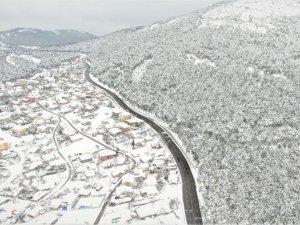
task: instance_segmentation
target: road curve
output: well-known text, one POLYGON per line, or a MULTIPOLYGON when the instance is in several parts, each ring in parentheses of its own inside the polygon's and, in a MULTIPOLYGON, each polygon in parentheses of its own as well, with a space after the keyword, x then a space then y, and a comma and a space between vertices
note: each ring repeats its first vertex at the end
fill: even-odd
POLYGON ((85 63, 86 68, 84 72, 85 77, 89 82, 105 91, 125 110, 129 112, 136 117, 142 120, 151 126, 160 136, 166 144, 175 159, 181 175, 182 179, 182 183, 183 199, 186 217, 186 220, 189 225, 201 225, 203 224, 200 210, 195 181, 188 163, 182 152, 170 136, 163 128, 158 125, 151 119, 137 112, 133 109, 128 106, 123 100, 114 93, 105 87, 93 81, 90 76, 90 65, 87 63, 85 63))

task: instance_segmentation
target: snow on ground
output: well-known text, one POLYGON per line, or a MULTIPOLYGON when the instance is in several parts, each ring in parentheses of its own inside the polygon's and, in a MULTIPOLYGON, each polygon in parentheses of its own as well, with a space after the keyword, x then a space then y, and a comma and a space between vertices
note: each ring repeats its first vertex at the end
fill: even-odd
POLYGON ((8 49, 6 45, 2 42, 0 40, 0 50, 7 50, 8 49))
POLYGON ((88 209, 74 210, 70 211, 62 212, 62 217, 59 218, 56 224, 57 225, 63 225, 70 224, 74 225, 87 224, 93 224, 95 221, 99 213, 99 209, 97 208, 95 209, 88 209))
POLYGON ((17 45, 20 47, 27 49, 31 49, 34 50, 39 49, 42 47, 35 46, 31 46, 17 45))
POLYGON ((20 55, 20 57, 28 61, 30 61, 36 64, 40 64, 41 60, 35 57, 28 55, 20 55))
MULTIPOLYGON (((13 211, 16 214, 20 213, 30 205, 30 202, 16 198, 12 201, 8 201, 8 202, 1 205, 1 207, 4 207, 5 209, 5 211, 1 211, 0 216, 0 221, 5 221, 5 219, 7 216, 12 214, 13 211)), ((7 220, 6 222, 1 223, 1 225, 4 225, 9 224, 7 220)))
POLYGON ((61 31, 59 30, 53 30, 53 33, 57 35, 60 35, 61 33, 61 31))
MULTIPOLYGON (((7 167, 8 171, 9 169, 10 175, 6 181, 0 183, 0 190, 7 186, 9 186, 14 179, 18 176, 22 174, 23 162, 24 164, 25 159, 24 152, 25 148, 22 150, 20 150, 20 148, 16 150, 18 150, 18 154, 20 158, 20 162, 19 160, 16 164, 9 164, 11 165, 7 167)), ((8 141, 11 145, 11 151, 13 151, 17 148, 15 147, 20 141, 19 139, 12 136, 8 133, 0 130, 0 138, 3 138, 4 140, 8 140, 8 141)))
POLYGON ((132 74, 132 78, 133 82, 138 83, 143 79, 143 77, 147 70, 147 65, 152 61, 150 60, 145 60, 144 62, 135 68, 132 74))
POLYGON ((17 33, 18 31, 20 33, 25 32, 29 32, 36 33, 36 31, 32 29, 18 29, 17 33))
POLYGON ((224 4, 206 12, 201 18, 198 22, 200 26, 198 27, 214 26, 231 25, 241 29, 255 31, 253 32, 265 33, 268 31, 276 28, 276 24, 273 23, 272 19, 276 17, 287 17, 296 16, 300 15, 299 6, 300 8, 300 2, 292 0, 239 0, 228 4, 224 4))
POLYGON ((82 139, 67 146, 62 148, 61 149, 62 154, 66 155, 71 156, 78 154, 92 153, 96 151, 97 151, 97 144, 89 139, 83 136, 82 135, 82 139))
POLYGON ((96 128, 100 126, 102 122, 110 118, 112 113, 112 112, 111 108, 103 106, 101 106, 101 108, 95 112, 96 116, 93 123, 92 124, 92 128, 96 128))
MULTIPOLYGON (((289 78, 283 74, 277 73, 279 74, 271 74, 272 77, 276 79, 286 80, 289 78)), ((253 67, 249 66, 247 70, 251 73, 252 73, 256 71, 257 71, 259 75, 263 77, 265 76, 265 72, 263 71, 258 71, 253 67)))
POLYGON ((163 29, 164 28, 169 25, 171 25, 177 22, 179 22, 186 17, 182 16, 182 17, 178 17, 171 19, 170 19, 165 22, 152 24, 147 26, 144 28, 139 30, 139 32, 142 32, 152 30, 159 28, 163 25, 163 29))
POLYGON ((200 59, 194 55, 192 54, 187 54, 187 57, 189 61, 194 61, 194 64, 197 65, 204 64, 211 67, 215 67, 216 66, 214 62, 212 62, 208 59, 204 58, 205 59, 200 59))
POLYGON ((288 78, 284 75, 280 74, 273 74, 274 79, 275 78, 277 78, 285 80, 288 78))
POLYGON ((59 213, 56 211, 52 211, 48 212, 27 223, 20 223, 23 225, 47 225, 55 223, 59 217, 59 213))
POLYGON ((128 209, 128 206, 125 204, 121 205, 119 205, 114 207, 110 207, 106 209, 106 211, 103 216, 101 220, 101 224, 106 225, 112 224, 112 220, 113 221, 118 219, 118 222, 115 224, 125 224, 129 223, 127 221, 131 220, 132 214, 128 209))
POLYGON ((21 55, 11 54, 6 57, 6 62, 9 63, 14 66, 18 67, 18 65, 17 60, 22 59, 27 61, 32 62, 35 64, 40 64, 41 60, 37 58, 30 55, 23 55, 25 54, 21 55))
POLYGON ((18 67, 15 62, 14 57, 15 54, 11 54, 6 57, 6 62, 14 66, 17 66, 18 67))

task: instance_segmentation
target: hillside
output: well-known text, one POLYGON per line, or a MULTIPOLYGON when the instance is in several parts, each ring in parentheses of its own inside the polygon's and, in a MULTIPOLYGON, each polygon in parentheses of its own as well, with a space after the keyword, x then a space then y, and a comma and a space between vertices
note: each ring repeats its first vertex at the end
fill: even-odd
POLYGON ((76 30, 63 30, 49 31, 37 29, 25 28, 18 28, 14 29, 0 32, 0 45, 8 45, 29 46, 42 47, 62 45, 70 44, 97 38, 93 35, 85 32, 81 32, 76 30))
POLYGON ((300 185, 300 160, 299 156, 300 132, 300 51, 300 3, 292 0, 239 0, 214 6, 203 12, 199 12, 147 26, 115 33, 94 41, 79 44, 68 49, 91 50, 89 55, 92 65, 92 72, 100 80, 116 90, 132 103, 143 109, 155 114, 159 118, 168 123, 171 129, 177 133, 186 146, 187 151, 192 151, 199 170, 199 192, 202 196, 201 207, 204 224, 300 223, 299 197, 300 185))
MULTIPOLYGON (((102 82, 114 89, 136 106, 152 113, 169 125, 170 129, 177 133, 188 151, 192 153, 199 172, 199 196, 201 196, 201 210, 204 224, 300 224, 300 154, 299 150, 300 136, 300 2, 292 0, 237 0, 214 6, 202 11, 160 22, 147 26, 130 29, 113 33, 102 38, 67 46, 51 49, 62 51, 70 51, 70 53, 27 53, 48 66, 57 65, 60 58, 66 60, 77 55, 73 52, 86 52, 92 64, 92 73, 102 82), (51 60, 58 55, 54 65, 51 60)), ((8 55, 3 53, 2 59, 7 60, 8 55)), ((22 53, 16 58, 23 61, 22 53)))

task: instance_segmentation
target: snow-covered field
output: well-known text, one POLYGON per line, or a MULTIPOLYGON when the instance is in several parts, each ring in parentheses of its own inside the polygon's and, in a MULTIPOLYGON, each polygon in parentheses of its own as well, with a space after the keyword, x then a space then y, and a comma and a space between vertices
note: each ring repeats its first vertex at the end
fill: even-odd
POLYGON ((9 54, 6 58, 6 62, 11 64, 12 65, 17 67, 19 66, 18 64, 18 60, 20 59, 25 60, 29 62, 31 62, 35 64, 40 64, 41 60, 33 56, 29 55, 21 54, 23 55, 9 54))
POLYGON ((134 83, 139 83, 143 78, 147 70, 147 66, 150 62, 151 64, 151 60, 145 60, 144 62, 135 68, 132 74, 132 79, 134 83))
POLYGON ((208 59, 204 58, 205 59, 200 59, 194 55, 192 54, 187 54, 187 56, 188 60, 193 61, 194 61, 194 64, 197 65, 204 64, 211 67, 215 67, 216 66, 214 62, 213 62, 208 59))

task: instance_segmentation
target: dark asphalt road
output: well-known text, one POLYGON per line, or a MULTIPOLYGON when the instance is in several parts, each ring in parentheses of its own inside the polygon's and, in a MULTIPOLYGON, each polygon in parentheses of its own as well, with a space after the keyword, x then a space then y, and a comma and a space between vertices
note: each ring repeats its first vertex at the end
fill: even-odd
POLYGON ((188 163, 180 149, 172 139, 169 134, 165 132, 165 130, 155 123, 154 124, 153 120, 138 113, 127 105, 127 104, 114 93, 102 86, 94 82, 90 77, 90 66, 86 63, 86 69, 84 73, 87 80, 94 85, 95 85, 107 92, 123 109, 129 112, 136 117, 142 120, 148 124, 159 134, 166 144, 171 152, 175 159, 181 175, 182 179, 183 198, 186 217, 187 223, 190 225, 195 225, 193 224, 201 225, 203 224, 197 194, 195 182, 191 171, 188 163))

